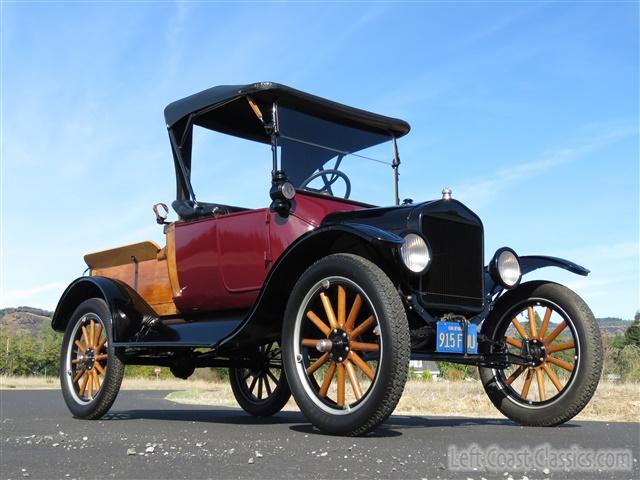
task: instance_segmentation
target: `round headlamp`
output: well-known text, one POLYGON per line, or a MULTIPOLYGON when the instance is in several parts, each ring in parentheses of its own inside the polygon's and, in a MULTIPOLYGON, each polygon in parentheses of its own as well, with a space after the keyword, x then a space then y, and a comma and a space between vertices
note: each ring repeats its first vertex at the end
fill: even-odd
POLYGON ((496 252, 490 264, 490 273, 493 279, 503 287, 507 289, 513 289, 519 285, 521 278, 521 270, 519 260, 517 254, 512 250, 506 247, 503 247, 496 252))
POLYGON ((411 271, 415 273, 419 273, 425 270, 431 261, 431 257, 428 246, 422 237, 413 233, 409 233, 404 238, 405 242, 400 249, 402 259, 406 267, 411 271))

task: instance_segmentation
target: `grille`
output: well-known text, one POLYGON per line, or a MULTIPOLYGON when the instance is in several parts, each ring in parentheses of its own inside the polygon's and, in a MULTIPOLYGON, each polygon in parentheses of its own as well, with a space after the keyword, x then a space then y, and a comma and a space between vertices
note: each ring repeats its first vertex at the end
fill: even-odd
POLYGON ((422 230, 431 247, 433 263, 421 281, 421 292, 422 304, 455 310, 480 310, 483 304, 483 229, 481 224, 459 216, 455 212, 422 214, 422 230))

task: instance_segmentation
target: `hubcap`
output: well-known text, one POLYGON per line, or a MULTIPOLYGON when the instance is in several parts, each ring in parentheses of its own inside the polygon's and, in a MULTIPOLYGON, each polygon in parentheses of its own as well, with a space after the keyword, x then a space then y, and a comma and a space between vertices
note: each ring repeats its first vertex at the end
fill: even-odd
POLYGON ((330 359, 334 362, 341 363, 347 360, 347 357, 350 350, 350 339, 349 335, 344 329, 339 328, 333 330, 329 336, 329 340, 331 341, 331 349, 329 355, 330 359))

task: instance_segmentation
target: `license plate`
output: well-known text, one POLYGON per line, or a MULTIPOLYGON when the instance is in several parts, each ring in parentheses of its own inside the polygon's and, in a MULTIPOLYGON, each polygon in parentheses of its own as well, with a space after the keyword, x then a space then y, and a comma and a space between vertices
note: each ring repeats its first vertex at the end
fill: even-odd
MULTIPOLYGON (((437 324, 437 337, 436 352, 459 353, 463 353, 463 339, 464 333, 462 324, 457 322, 439 321, 437 324)), ((467 353, 471 353, 476 354, 478 350, 477 337, 477 325, 473 324, 469 324, 467 333, 467 353)))

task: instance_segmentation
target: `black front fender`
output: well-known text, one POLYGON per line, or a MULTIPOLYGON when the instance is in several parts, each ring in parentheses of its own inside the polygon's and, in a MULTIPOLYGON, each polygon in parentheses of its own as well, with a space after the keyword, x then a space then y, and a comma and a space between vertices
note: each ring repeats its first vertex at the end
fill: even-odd
POLYGON ((346 223, 325 225, 309 232, 295 240, 280 256, 271 269, 264 283, 259 296, 251 310, 240 326, 226 338, 222 340, 221 344, 235 345, 253 343, 265 338, 278 337, 287 301, 295 283, 309 266, 325 256, 336 253, 353 253, 368 258, 384 268, 389 273, 397 269, 394 252, 405 242, 402 237, 374 226, 357 223, 347 222, 346 223))
POLYGON ((535 270, 546 267, 558 267, 579 275, 587 276, 591 271, 583 267, 568 260, 556 257, 534 255, 532 256, 527 256, 519 257, 522 275, 527 274, 535 270))
MULTIPOLYGON (((554 267, 561 268, 579 275, 587 276, 591 271, 583 267, 568 260, 556 257, 549 256, 533 255, 519 257, 521 272, 523 277, 527 274, 538 269, 548 267, 554 267)), ((502 291, 502 287, 495 282, 489 272, 489 268, 485 266, 485 285, 484 289, 486 299, 490 302, 493 295, 502 291)))
POLYGON ((116 280, 100 276, 79 277, 71 283, 63 293, 52 318, 52 328, 57 331, 64 332, 73 313, 79 304, 90 298, 101 298, 106 302, 112 316, 113 336, 114 341, 127 339, 139 331, 142 325, 155 320, 155 314, 145 301, 129 286, 116 280))

